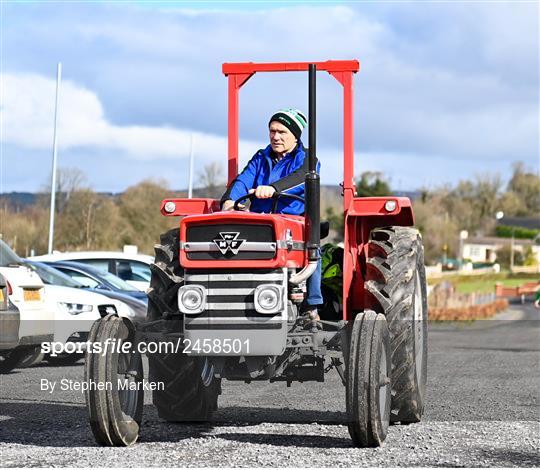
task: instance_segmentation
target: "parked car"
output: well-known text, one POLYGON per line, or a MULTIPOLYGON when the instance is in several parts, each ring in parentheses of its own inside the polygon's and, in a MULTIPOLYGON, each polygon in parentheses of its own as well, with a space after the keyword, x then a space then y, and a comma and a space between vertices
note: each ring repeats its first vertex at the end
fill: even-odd
POLYGON ((77 262, 65 261, 59 261, 57 262, 45 262, 45 264, 59 271, 68 276, 73 280, 81 284, 85 287, 95 289, 101 293, 110 292, 116 292, 130 296, 147 304, 147 297, 146 293, 134 288, 132 285, 107 271, 99 269, 87 264, 77 262))
MULTIPOLYGON (((46 301, 46 296, 43 282, 36 273, 23 264, 22 259, 0 238, 0 274, 4 277, 6 285, 6 293, 9 300, 19 310, 20 320, 18 335, 18 342, 12 353, 2 352, 2 358, 8 356, 12 358, 18 357, 22 360, 29 355, 34 353, 36 349, 40 347, 41 343, 53 341, 54 337, 54 312, 46 301)), ((11 360, 13 368, 17 367, 20 361, 15 364, 11 360)))
POLYGON ((9 301, 7 283, 4 277, 0 273, 0 373, 7 373, 17 366, 20 361, 20 352, 15 351, 19 341, 20 312, 10 300, 9 301))
POLYGON ((147 298, 146 294, 138 290, 134 290, 131 286, 108 272, 102 272, 82 263, 77 263, 65 262, 66 266, 74 266, 74 270, 77 274, 72 276, 54 267, 54 263, 49 264, 41 262, 32 261, 27 259, 25 262, 34 268, 45 284, 52 284, 67 287, 72 287, 100 294, 112 299, 118 300, 128 305, 135 312, 135 316, 142 319, 146 317, 147 303, 147 298), (115 285, 119 285, 129 287, 129 291, 119 290, 112 290, 115 285), (78 280, 86 272, 93 277, 89 281, 86 277, 82 278, 83 283, 78 280), (88 284, 94 284, 93 280, 100 283, 94 287, 88 284), (111 277, 113 282, 109 284, 111 277))
POLYGON ((87 252, 74 252, 56 253, 38 256, 32 258, 33 260, 46 262, 67 261, 74 261, 88 264, 98 269, 107 271, 117 276, 126 281, 138 289, 144 291, 148 289, 151 275, 150 268, 154 258, 152 256, 136 254, 131 254, 123 252, 87 252))
MULTIPOLYGON (((88 338, 88 334, 94 321, 111 313, 116 313, 120 316, 130 317, 132 320, 143 319, 146 313, 144 309, 135 311, 125 303, 119 300, 109 298, 95 291, 86 290, 83 285, 75 281, 61 272, 45 264, 26 260, 26 264, 38 274, 45 284, 45 292, 52 309, 55 309, 55 322, 54 341, 62 344, 85 342, 88 338)), ((50 363, 57 365, 63 365, 75 363, 83 357, 82 353, 71 353, 67 352, 56 355, 46 354, 45 358, 50 363)), ((33 362, 34 364, 40 359, 37 355, 33 362)))

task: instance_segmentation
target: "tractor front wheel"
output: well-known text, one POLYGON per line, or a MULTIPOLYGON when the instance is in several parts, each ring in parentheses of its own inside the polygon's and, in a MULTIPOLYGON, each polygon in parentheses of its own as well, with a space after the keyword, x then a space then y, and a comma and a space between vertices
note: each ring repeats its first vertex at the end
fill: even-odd
POLYGON ((362 447, 378 447, 383 443, 386 436, 389 424, 391 395, 390 376, 390 345, 388 328, 385 317, 372 311, 365 311, 356 315, 350 335, 350 345, 346 386, 346 398, 349 432, 355 446, 362 447))
POLYGON ((142 358, 134 346, 135 331, 129 320, 115 316, 108 316, 95 322, 90 330, 88 342, 101 345, 102 350, 93 352, 87 350, 85 358, 85 382, 88 387, 84 394, 92 431, 97 442, 105 446, 129 446, 137 441, 142 415, 144 396, 142 384, 143 378, 142 358), (133 348, 122 347, 129 342, 133 348))

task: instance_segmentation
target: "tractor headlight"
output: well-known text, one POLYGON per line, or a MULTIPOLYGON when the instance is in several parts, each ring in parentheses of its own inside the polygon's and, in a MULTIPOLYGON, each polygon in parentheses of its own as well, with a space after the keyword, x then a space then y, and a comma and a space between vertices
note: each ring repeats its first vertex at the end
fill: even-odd
POLYGON ((72 315, 77 315, 86 312, 90 312, 94 309, 92 305, 66 302, 58 302, 58 305, 63 311, 72 315))
POLYGON ((384 207, 387 212, 392 212, 396 210, 397 206, 397 202, 394 200, 387 200, 385 203, 384 207))
POLYGON ((194 285, 187 285, 181 287, 178 291, 178 301, 179 309, 182 313, 189 314, 195 314, 200 313, 205 309, 206 297, 204 286, 194 285))
POLYGON ((164 208, 165 212, 169 213, 170 214, 176 211, 176 205, 174 202, 170 201, 169 201, 165 203, 164 208))
POLYGON ((283 310, 283 296, 281 287, 276 285, 267 284, 258 286, 255 290, 254 299, 255 308, 258 313, 268 314, 277 313, 283 310))

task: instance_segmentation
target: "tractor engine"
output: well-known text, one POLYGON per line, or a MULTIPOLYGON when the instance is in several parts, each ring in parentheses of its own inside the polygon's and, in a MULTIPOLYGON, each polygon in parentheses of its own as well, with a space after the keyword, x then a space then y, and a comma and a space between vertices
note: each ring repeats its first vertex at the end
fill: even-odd
POLYGON ((221 213, 190 216, 183 218, 180 229, 180 264, 184 270, 184 283, 178 292, 178 304, 180 312, 184 314, 184 341, 192 355, 219 356, 279 356, 285 352, 289 324, 294 324, 297 316, 297 306, 304 298, 305 282, 290 282, 306 263, 304 237, 304 218, 299 216, 237 212, 231 213, 221 213))

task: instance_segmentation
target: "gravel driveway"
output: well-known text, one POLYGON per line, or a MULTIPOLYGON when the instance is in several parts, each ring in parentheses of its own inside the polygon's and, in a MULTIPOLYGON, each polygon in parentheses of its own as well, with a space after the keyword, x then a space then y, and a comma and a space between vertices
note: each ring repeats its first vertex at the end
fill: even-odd
POLYGON ((147 395, 141 437, 137 444, 129 448, 103 448, 96 446, 88 423, 82 393, 74 391, 56 391, 52 394, 40 390, 40 380, 82 379, 83 365, 55 368, 42 365, 0 377, 0 452, 2 466, 77 466, 124 467, 138 466, 163 467, 240 466, 337 467, 380 466, 540 466, 540 314, 529 306, 518 306, 504 313, 498 321, 483 322, 430 325, 428 392, 425 420, 421 424, 391 427, 384 447, 377 449, 353 449, 344 420, 344 389, 335 371, 329 374, 325 383, 293 384, 290 389, 283 384, 224 382, 219 411, 211 425, 174 425, 160 421, 147 395))

